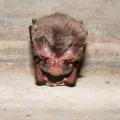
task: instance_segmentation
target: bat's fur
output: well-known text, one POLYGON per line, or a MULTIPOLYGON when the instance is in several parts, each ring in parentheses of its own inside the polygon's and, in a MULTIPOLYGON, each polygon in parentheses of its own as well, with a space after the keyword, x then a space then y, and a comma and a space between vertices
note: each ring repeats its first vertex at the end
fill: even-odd
POLYGON ((87 31, 85 29, 83 23, 80 22, 82 21, 78 21, 64 14, 59 13, 55 13, 55 14, 48 16, 43 17, 38 19, 37 20, 34 25, 35 26, 37 26, 37 28, 35 28, 33 26, 32 33, 33 37, 32 39, 33 41, 41 36, 46 36, 47 40, 48 40, 52 47, 55 52, 61 52, 63 53, 69 46, 72 42, 83 45, 85 43, 87 31), (83 38, 82 40, 81 42, 81 38, 83 38), (36 30, 37 29, 37 32, 36 30))

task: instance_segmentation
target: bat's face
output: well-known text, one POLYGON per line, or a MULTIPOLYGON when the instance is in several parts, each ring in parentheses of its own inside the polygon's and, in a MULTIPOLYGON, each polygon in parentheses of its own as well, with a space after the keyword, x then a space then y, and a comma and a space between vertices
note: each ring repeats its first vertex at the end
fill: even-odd
POLYGON ((61 54, 57 53, 56 52, 52 50, 52 48, 49 43, 47 39, 44 37, 40 37, 38 40, 37 38, 33 44, 33 49, 36 55, 38 56, 39 60, 39 66, 42 71, 52 75, 54 76, 58 76, 62 75, 63 76, 69 74, 73 71, 73 69, 78 61, 82 58, 83 52, 83 48, 85 47, 81 46, 73 45, 72 44, 67 48, 65 52, 61 54))

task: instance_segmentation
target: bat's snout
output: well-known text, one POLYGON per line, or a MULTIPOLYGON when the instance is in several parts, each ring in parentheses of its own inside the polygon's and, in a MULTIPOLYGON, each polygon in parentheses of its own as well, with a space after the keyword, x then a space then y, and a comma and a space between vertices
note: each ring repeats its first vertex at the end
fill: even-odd
POLYGON ((55 59, 49 59, 46 61, 46 65, 50 74, 54 76, 58 76, 62 74, 64 69, 64 67, 63 60, 62 60, 58 58, 53 58, 55 59))
POLYGON ((50 74, 55 75, 53 76, 58 76, 62 74, 63 70, 59 67, 53 66, 55 67, 51 67, 50 70, 50 74))

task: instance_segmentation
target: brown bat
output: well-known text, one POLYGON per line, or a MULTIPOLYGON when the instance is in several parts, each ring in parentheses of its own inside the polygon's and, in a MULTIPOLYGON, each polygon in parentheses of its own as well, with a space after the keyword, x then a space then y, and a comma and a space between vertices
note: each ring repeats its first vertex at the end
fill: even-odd
POLYGON ((87 33, 88 33, 85 29, 82 20, 78 21, 71 17, 61 13, 56 13, 51 15, 36 19, 32 19, 32 25, 29 26, 29 30, 31 43, 33 52, 35 67, 35 72, 36 84, 39 85, 60 86, 64 85, 69 86, 71 87, 76 85, 76 82, 80 68, 81 62, 83 58, 85 53, 85 49, 87 33))

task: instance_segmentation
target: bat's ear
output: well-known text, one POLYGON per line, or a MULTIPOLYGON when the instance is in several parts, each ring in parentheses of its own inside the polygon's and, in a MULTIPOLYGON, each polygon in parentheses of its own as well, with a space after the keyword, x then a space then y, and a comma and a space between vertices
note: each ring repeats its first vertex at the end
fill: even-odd
POLYGON ((88 35, 88 31, 86 29, 86 37, 88 35))
POLYGON ((32 24, 34 25, 37 21, 37 19, 36 18, 32 18, 32 24))
MULTIPOLYGON (((83 20, 79 20, 79 22, 82 26, 84 24, 83 20)), ((88 33, 88 32, 85 28, 85 33, 87 37, 88 33)))
POLYGON ((29 25, 29 32, 30 40, 32 40, 32 25, 29 25))
POLYGON ((49 41, 45 38, 47 37, 44 36, 40 37, 40 38, 35 40, 34 44, 34 48, 36 51, 38 55, 38 56, 42 56, 41 55, 45 57, 50 57, 51 55, 51 47, 49 41))
POLYGON ((35 25, 37 21, 37 19, 36 18, 32 18, 32 25, 29 26, 29 32, 30 40, 32 40, 32 28, 33 26, 35 30, 37 30, 37 26, 35 25))
POLYGON ((32 23, 35 30, 36 32, 37 28, 37 24, 36 26, 37 19, 36 18, 32 18, 32 23))
POLYGON ((82 24, 83 24, 83 20, 79 20, 79 23, 82 24))

